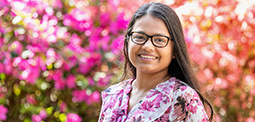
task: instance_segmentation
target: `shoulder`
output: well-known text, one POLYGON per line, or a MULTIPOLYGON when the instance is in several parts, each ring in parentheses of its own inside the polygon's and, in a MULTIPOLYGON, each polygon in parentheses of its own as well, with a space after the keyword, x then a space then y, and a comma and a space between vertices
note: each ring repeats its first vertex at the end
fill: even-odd
POLYGON ((177 79, 174 83, 173 88, 173 92, 175 95, 176 96, 181 96, 186 98, 187 99, 197 97, 199 97, 196 91, 197 90, 195 90, 191 87, 182 81, 178 80, 177 79))
POLYGON ((177 95, 188 94, 186 93, 192 94, 196 94, 196 91, 188 85, 182 81, 178 79, 177 79, 174 77, 170 78, 168 81, 158 84, 160 85, 157 85, 156 89, 158 90, 166 95, 170 96, 172 98, 176 96, 177 95))
POLYGON ((116 84, 112 85, 103 91, 101 92, 102 100, 102 104, 101 108, 100 117, 99 121, 117 121, 116 119, 118 111, 118 109, 122 99, 123 99, 123 94, 125 90, 125 89, 129 89, 129 81, 130 83, 132 79, 127 80, 123 81, 122 81, 116 84))
POLYGON ((103 92, 102 90, 102 97, 109 95, 117 94, 118 93, 125 88, 130 80, 133 80, 131 79, 127 79, 129 80, 125 80, 113 85, 112 85, 104 90, 103 92))
POLYGON ((177 80, 174 85, 173 96, 172 95, 173 100, 173 104, 175 107, 180 106, 181 106, 184 111, 188 111, 192 113, 195 113, 197 109, 204 109, 203 103, 202 102, 196 90, 195 90, 191 87, 185 83, 177 80))
MULTIPOLYGON (((182 117, 184 117, 183 119, 197 121, 208 121, 208 118, 206 113, 202 102, 196 90, 195 90, 191 87, 185 83, 181 81, 176 80, 174 84, 172 99, 173 100, 172 105, 174 113, 178 115, 179 114, 178 111, 179 110, 183 111, 183 113, 187 113, 182 117), (176 112, 177 110, 177 114, 176 112)), ((179 118, 175 118, 175 120, 181 119, 179 118)), ((174 118, 174 114, 172 117, 174 118)))

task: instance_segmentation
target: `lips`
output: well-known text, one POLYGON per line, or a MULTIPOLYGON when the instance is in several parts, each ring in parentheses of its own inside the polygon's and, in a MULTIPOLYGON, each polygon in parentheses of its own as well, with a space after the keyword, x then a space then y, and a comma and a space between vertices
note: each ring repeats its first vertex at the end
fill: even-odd
POLYGON ((157 59, 159 57, 153 56, 155 55, 143 54, 142 54, 137 55, 143 59, 157 59))

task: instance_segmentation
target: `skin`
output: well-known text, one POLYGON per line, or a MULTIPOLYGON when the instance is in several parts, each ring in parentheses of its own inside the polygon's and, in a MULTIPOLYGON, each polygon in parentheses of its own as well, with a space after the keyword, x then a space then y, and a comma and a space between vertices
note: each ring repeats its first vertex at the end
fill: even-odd
MULTIPOLYGON (((144 98, 150 89, 155 88, 158 84, 167 80, 172 77, 168 74, 168 67, 173 57, 173 49, 174 45, 173 41, 169 40, 169 42, 167 46, 162 48, 155 47, 152 43, 150 37, 147 42, 143 45, 138 45, 129 40, 128 45, 128 56, 130 61, 136 68, 137 75, 136 79, 132 82, 132 88, 130 96, 128 112, 129 111, 133 108, 134 104, 135 105, 142 99, 144 98), (146 56, 150 56, 152 58, 145 58, 140 55, 146 56)), ((154 35, 159 34, 164 35, 170 37, 170 35, 163 21, 148 14, 136 20, 132 31, 141 32, 143 32, 149 35, 154 35)))

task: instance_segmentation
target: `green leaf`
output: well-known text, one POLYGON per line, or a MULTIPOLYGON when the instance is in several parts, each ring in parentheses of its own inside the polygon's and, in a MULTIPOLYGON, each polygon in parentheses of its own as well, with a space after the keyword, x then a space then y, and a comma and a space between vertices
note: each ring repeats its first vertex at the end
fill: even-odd
POLYGON ((6 77, 4 73, 0 73, 0 78, 1 80, 5 80, 6 77))
POLYGON ((53 107, 49 107, 45 109, 48 115, 51 115, 53 111, 54 108, 53 107))

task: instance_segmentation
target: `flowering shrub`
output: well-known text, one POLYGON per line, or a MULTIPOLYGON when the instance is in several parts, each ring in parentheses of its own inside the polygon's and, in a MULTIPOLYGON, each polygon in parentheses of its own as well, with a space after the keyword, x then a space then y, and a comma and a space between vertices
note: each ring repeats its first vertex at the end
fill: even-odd
POLYGON ((113 73, 117 73, 118 62, 122 60, 121 53, 123 36, 122 35, 128 23, 127 18, 122 10, 117 10, 118 3, 112 3, 112 1, 103 1, 61 0, 54 0, 50 1, 38 0, 30 0, 26 1, 20 0, 4 0, 0 6, 0 33, 0 46, 1 50, 0 61, 0 80, 1 78, 0 97, 1 108, 0 115, 0 120, 18 121, 17 119, 21 121, 32 121, 36 122, 45 121, 58 121, 79 122, 89 120, 97 120, 100 109, 100 91, 106 87, 112 79, 116 79, 113 73))
MULTIPOLYGON (((122 61, 121 51, 124 37, 123 34, 128 24, 128 20, 136 9, 142 4, 149 1, 143 0, 137 1, 133 0, 129 1, 109 0, 52 0, 48 1, 42 0, 2 0, 0 6, 0 120, 17 121, 66 121, 70 122, 91 121, 96 121, 98 117, 100 109, 100 91, 102 90, 112 82, 116 82, 121 74, 119 65, 122 61)), ((160 1, 169 5, 176 10, 182 21, 185 35, 191 57, 197 67, 197 76, 203 85, 202 90, 209 98, 212 102, 215 108, 216 119, 222 121, 255 121, 255 104, 254 100, 255 92, 254 84, 255 80, 254 70, 255 64, 255 36, 253 36, 255 10, 254 12, 255 3, 249 0, 239 1, 228 0, 220 1, 215 0, 209 1, 186 1, 174 1, 160 1)))
POLYGON ((190 53, 195 65, 199 66, 197 70, 197 76, 202 83, 202 90, 213 104, 216 112, 216 120, 221 121, 246 121, 248 122, 255 121, 255 99, 254 89, 255 77, 254 69, 255 65, 255 37, 253 33, 255 25, 254 19, 255 13, 254 9, 255 3, 248 0, 241 1, 226 0, 222 1, 189 1, 176 8, 177 13, 179 13, 183 22, 184 30, 186 39, 190 53))

